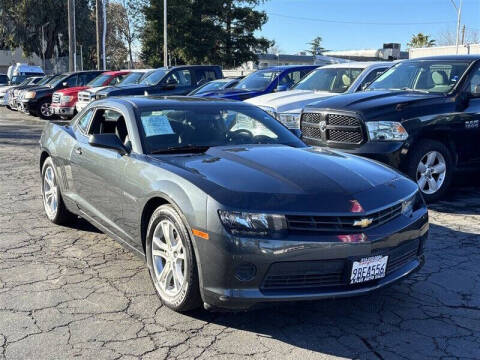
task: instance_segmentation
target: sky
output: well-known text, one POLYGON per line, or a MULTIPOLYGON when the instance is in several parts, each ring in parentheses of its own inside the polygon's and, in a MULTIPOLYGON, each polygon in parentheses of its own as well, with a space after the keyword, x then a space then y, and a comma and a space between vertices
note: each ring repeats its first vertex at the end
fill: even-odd
MULTIPOLYGON (((266 2, 256 8, 266 12, 269 20, 257 34, 276 41, 281 53, 293 54, 309 48, 307 43, 317 36, 321 36, 323 40, 322 46, 329 50, 366 49, 377 49, 382 47, 383 43, 393 42, 400 43, 403 50, 413 34, 421 32, 440 42, 444 33, 449 32, 455 36, 456 32, 457 14, 451 0, 266 0, 266 2)), ((463 0, 461 24, 466 26, 466 33, 474 31, 480 36, 480 0, 463 0)), ((454 0, 458 7, 461 0, 454 0)))

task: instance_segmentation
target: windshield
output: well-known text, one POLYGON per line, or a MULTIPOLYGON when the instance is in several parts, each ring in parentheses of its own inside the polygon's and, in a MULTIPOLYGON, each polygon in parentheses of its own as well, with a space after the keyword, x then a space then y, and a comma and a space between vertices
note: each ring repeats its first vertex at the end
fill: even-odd
POLYGON ((36 84, 39 85, 44 85, 48 83, 52 78, 51 76, 47 76, 43 78, 36 84))
POLYGON ((124 77, 118 84, 115 85, 120 86, 138 83, 143 76, 150 73, 136 72, 132 72, 124 77))
POLYGON ((470 64, 469 62, 461 61, 425 60, 419 60, 417 61, 408 61, 400 63, 387 71, 383 74, 368 87, 368 90, 399 90, 416 91, 432 93, 447 93, 453 88, 465 72, 470 64))
POLYGON ((162 70, 164 69, 160 70, 157 70, 151 73, 140 81, 140 84, 147 85, 155 85, 160 82, 161 79, 165 76, 166 72, 166 70, 162 70))
POLYGON ((189 94, 190 95, 200 94, 216 90, 223 89, 231 82, 227 81, 222 81, 212 81, 205 84, 196 89, 189 94))
POLYGON ((319 68, 321 69, 314 70, 298 83, 294 88, 300 90, 322 91, 336 93, 342 93, 348 90, 357 77, 363 72, 363 68, 319 68))
POLYGON ((96 77, 87 84, 87 86, 92 87, 96 87, 103 86, 104 83, 112 77, 112 75, 104 74, 102 74, 96 77))
POLYGON ((238 89, 247 90, 256 90, 258 91, 265 90, 275 78, 279 75, 280 71, 265 70, 261 70, 253 73, 248 76, 239 82, 234 88, 238 89))
POLYGON ((176 108, 151 108, 140 113, 139 126, 147 153, 167 151, 173 148, 186 147, 203 147, 256 144, 282 144, 297 147, 304 147, 304 143, 277 121, 259 108, 234 105, 222 105, 204 104, 200 105, 196 104, 183 105, 176 108))

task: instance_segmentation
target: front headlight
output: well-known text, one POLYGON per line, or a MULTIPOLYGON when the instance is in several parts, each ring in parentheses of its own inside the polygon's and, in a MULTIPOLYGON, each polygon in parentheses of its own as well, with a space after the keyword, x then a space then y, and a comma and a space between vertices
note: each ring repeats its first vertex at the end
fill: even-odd
POLYGON ((219 210, 219 216, 227 231, 234 235, 255 236, 266 236, 279 237, 285 234, 287 227, 286 219, 284 215, 253 213, 219 210))
POLYGON ((60 103, 63 104, 64 104, 68 103, 73 100, 73 96, 65 96, 63 94, 60 98, 60 103))
POLYGON ((366 124, 368 131, 370 140, 387 141, 402 141, 408 139, 408 134, 404 127, 398 122, 386 121, 378 121, 374 122, 367 122, 366 124))
POLYGON ((277 119, 277 114, 274 108, 264 106, 260 106, 260 108, 266 112, 271 116, 276 119, 277 119))
POLYGON ((407 199, 402 202, 402 214, 408 217, 410 217, 413 213, 415 211, 419 209, 423 206, 425 205, 424 199, 419 191, 417 191, 414 195, 407 199))
POLYGON ((287 128, 292 129, 300 129, 300 114, 296 113, 279 113, 277 117, 277 119, 287 127, 287 128))
POLYGON ((36 92, 34 91, 27 91, 24 96, 24 99, 34 99, 36 95, 36 92))

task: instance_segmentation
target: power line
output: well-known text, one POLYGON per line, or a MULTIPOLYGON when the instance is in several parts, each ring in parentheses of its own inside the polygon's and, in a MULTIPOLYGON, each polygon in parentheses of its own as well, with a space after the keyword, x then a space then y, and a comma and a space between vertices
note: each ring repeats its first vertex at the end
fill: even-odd
POLYGON ((386 26, 390 25, 394 26, 423 25, 442 24, 453 23, 457 23, 454 21, 443 21, 421 22, 368 22, 348 21, 336 20, 316 18, 300 17, 280 14, 277 13, 267 12, 267 15, 270 15, 279 17, 292 19, 306 21, 310 21, 330 23, 344 24, 365 25, 379 25, 386 26))

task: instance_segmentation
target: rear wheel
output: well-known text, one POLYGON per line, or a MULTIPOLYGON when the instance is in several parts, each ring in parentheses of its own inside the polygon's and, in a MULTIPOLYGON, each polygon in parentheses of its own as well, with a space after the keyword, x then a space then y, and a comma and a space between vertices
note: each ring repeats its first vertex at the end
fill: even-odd
POLYGON ((426 201, 430 202, 435 201, 442 197, 448 189, 452 180, 453 168, 453 163, 452 156, 449 150, 443 143, 433 140, 422 140, 410 153, 407 172, 410 177, 416 181, 426 201))
POLYGON ((56 173, 51 159, 49 156, 45 161, 42 168, 42 197, 45 213, 50 221, 56 224, 64 224, 70 221, 72 217, 72 215, 66 208, 61 195, 60 189, 58 185, 56 173))
POLYGON ((146 254, 151 278, 158 294, 164 304, 175 311, 184 312, 198 307, 202 304, 199 290, 198 273, 194 254, 189 234, 183 221, 175 209, 170 205, 162 205, 156 209, 150 219, 147 231, 146 254))

